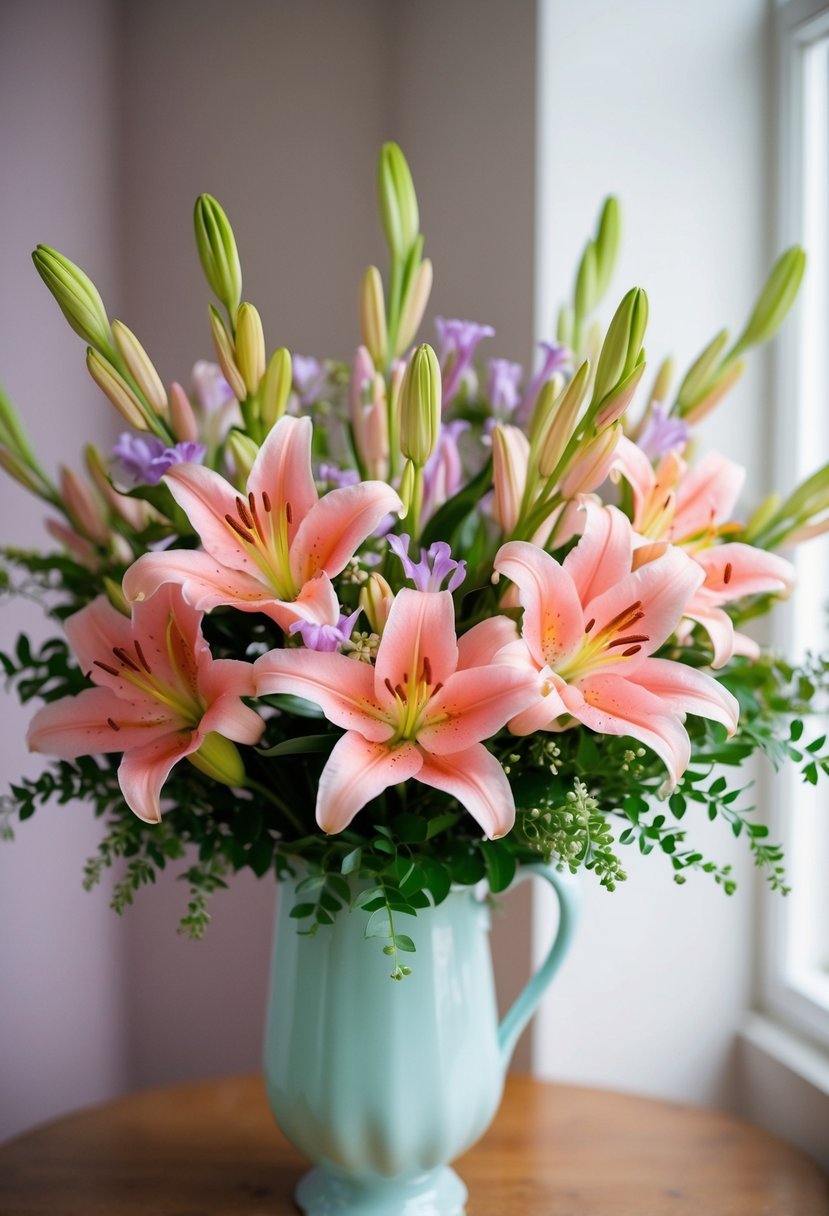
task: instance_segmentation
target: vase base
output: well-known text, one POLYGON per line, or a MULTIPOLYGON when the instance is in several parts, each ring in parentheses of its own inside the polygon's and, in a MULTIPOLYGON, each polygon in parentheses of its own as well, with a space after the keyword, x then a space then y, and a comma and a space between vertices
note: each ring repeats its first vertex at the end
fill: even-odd
POLYGON ((467 1189, 455 1171, 448 1167, 443 1167, 406 1179, 351 1179, 319 1167, 304 1176, 296 1188, 295 1197, 300 1210, 307 1216, 464 1216, 467 1189))

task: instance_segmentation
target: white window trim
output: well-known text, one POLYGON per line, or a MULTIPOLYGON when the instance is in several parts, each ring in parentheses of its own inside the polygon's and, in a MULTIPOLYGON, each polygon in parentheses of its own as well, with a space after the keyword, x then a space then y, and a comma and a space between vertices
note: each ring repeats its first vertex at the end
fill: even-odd
MULTIPOLYGON (((805 241, 807 201, 805 188, 804 107, 807 53, 813 44, 829 35, 829 4, 824 0, 789 0, 776 6, 776 36, 778 80, 778 222, 776 232, 778 249, 805 241)), ((792 903, 774 894, 768 899, 761 982, 761 1001, 764 1013, 777 1025, 829 1050, 829 976, 821 977, 811 973, 797 974, 793 969, 789 951, 792 903)), ((800 399, 802 388, 799 352, 807 319, 802 309, 783 329, 776 350, 774 383, 777 403, 800 399)), ((798 451, 803 432, 779 406, 775 418, 774 472, 776 485, 791 486, 802 473, 798 466, 798 451)), ((781 840, 788 858, 794 858, 796 846, 789 809, 801 786, 797 773, 789 770, 771 784, 771 819, 775 838, 781 840)), ((786 653, 795 637, 792 611, 779 610, 774 623, 774 646, 786 653)), ((809 1079, 829 1094, 829 1070, 809 1068, 809 1079)), ((791 1065, 791 1050, 786 1061, 771 1049, 780 1036, 765 1035, 762 1047, 791 1065)))

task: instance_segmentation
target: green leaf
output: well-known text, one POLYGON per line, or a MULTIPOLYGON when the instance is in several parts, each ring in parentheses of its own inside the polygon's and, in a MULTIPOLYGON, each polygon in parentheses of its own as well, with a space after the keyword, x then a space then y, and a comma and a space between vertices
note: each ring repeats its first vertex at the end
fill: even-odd
POLYGON ((355 909, 364 907, 378 897, 383 897, 383 891, 382 887, 374 885, 367 888, 357 894, 354 899, 352 905, 355 909))
POLYGON ((289 917, 296 919, 303 919, 314 914, 317 905, 311 903, 302 903, 294 906, 289 912, 289 917))
POLYGON ((388 908, 384 907, 372 913, 367 922, 364 932, 364 938, 392 938, 392 933, 388 908))
POLYGON ((446 502, 431 518, 422 534, 421 543, 424 548, 428 548, 433 542, 440 540, 449 541, 453 533, 471 511, 476 509, 481 499, 490 487, 492 482, 492 463, 490 457, 475 477, 457 493, 446 502))
POLYGON ((337 736, 332 734, 319 734, 298 737, 286 740, 268 749, 256 749, 257 753, 264 757, 282 756, 311 753, 323 753, 330 752, 337 740, 337 736))
POLYGON ((483 843, 481 847, 485 862, 490 889, 495 894, 506 890, 512 882, 515 875, 517 863, 514 854, 502 843, 498 841, 488 841, 483 843))
POLYGON ((416 950, 415 944, 411 938, 405 935, 396 934, 394 938, 394 944, 398 950, 409 952, 415 952, 416 950))
POLYGON ((325 717, 323 711, 314 703, 290 694, 274 694, 260 698, 263 702, 286 713, 301 717, 321 719, 325 717))
POLYGON ((462 817, 459 813, 453 812, 447 812, 430 818, 427 822, 426 831, 426 839, 430 840, 441 833, 452 828, 462 817))

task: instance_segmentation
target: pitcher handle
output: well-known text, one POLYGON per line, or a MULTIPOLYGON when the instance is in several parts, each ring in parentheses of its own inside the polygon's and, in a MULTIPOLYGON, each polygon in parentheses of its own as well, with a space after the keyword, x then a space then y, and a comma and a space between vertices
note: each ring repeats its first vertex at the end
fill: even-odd
POLYGON ((534 1013, 543 995, 568 952, 580 914, 581 890, 573 876, 565 872, 560 873, 554 865, 535 863, 519 867, 516 877, 516 884, 534 875, 545 879, 555 890, 559 905, 559 922, 554 940, 544 961, 538 970, 531 978, 499 1025, 498 1036, 503 1068, 507 1068, 519 1037, 534 1013))

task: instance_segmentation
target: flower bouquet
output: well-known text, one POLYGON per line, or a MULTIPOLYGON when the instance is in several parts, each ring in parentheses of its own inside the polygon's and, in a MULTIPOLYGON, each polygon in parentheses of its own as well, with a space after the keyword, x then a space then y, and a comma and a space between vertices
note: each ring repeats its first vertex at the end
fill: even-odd
MULTIPOLYGON (((796 296, 806 260, 797 247, 782 254, 736 342, 718 332, 673 390, 672 361, 662 362, 644 393, 647 296, 639 287, 626 292, 605 331, 594 317, 611 281, 619 240, 619 206, 608 198, 578 267, 574 293, 533 375, 503 358, 478 359, 491 327, 438 317, 436 349, 416 342, 432 288, 412 179, 399 147, 388 143, 379 156, 379 209, 390 258, 387 278, 370 266, 360 286, 361 343, 350 364, 268 350, 258 309, 244 300, 237 245, 224 210, 207 194, 194 207, 197 251, 215 301, 208 313, 217 362, 196 364, 190 387, 163 384, 135 334, 109 317, 92 281, 61 253, 39 245, 34 264, 85 347, 88 372, 129 426, 110 456, 85 448, 86 478, 64 467, 56 483, 40 465, 13 405, 0 396, 0 456, 4 469, 53 510, 46 527, 60 548, 48 553, 3 549, 6 591, 38 595, 61 631, 35 651, 24 636, 0 660, 22 700, 42 699, 27 736, 31 749, 57 758, 35 779, 14 784, 5 802, 6 828, 52 798, 90 801, 106 825, 99 852, 86 866, 86 886, 123 857, 112 901, 120 912, 167 862, 181 860, 190 895, 181 928, 196 938, 206 930, 208 897, 242 867, 283 880, 283 965, 273 998, 282 1024, 296 1020, 277 995, 318 981, 304 1008, 329 1001, 347 955, 375 1004, 392 974, 424 1040, 430 1013, 417 994, 418 970, 440 968, 436 917, 481 884, 497 895, 524 873, 591 874, 609 891, 625 878, 622 854, 629 845, 665 857, 679 884, 698 869, 732 892, 731 872, 699 851, 700 819, 724 818, 744 838, 775 889, 786 890, 781 853, 741 801, 740 765, 754 751, 801 764, 809 782, 829 765, 822 741, 804 742, 802 719, 826 685, 826 662, 812 657, 799 669, 751 641, 741 627, 792 590, 792 567, 776 550, 829 528, 829 466, 786 496, 768 498, 746 519, 735 513, 745 470, 715 451, 699 452, 693 429, 738 381, 750 350, 772 337, 796 296)), ((326 1169, 356 1172, 285 1060, 271 1069, 272 1097, 286 1131, 302 1146, 325 1140, 326 1169)), ((391 1132, 359 1177, 386 1178, 429 1168, 453 1153, 403 1152, 391 1132)), ((495 1107, 490 1093, 451 1139, 453 1152, 480 1133, 495 1107)), ((477 953, 455 923, 454 975, 477 953)), ((529 1009, 526 1004, 501 1036, 502 1064, 529 1009)), ((306 1055, 336 1033, 317 1022, 306 1055)), ((353 1210, 374 1210, 364 1192, 353 1210)), ((494 1019, 487 993, 475 1000, 494 1019)), ((475 1043, 478 1060, 495 1048, 475 1043)))

